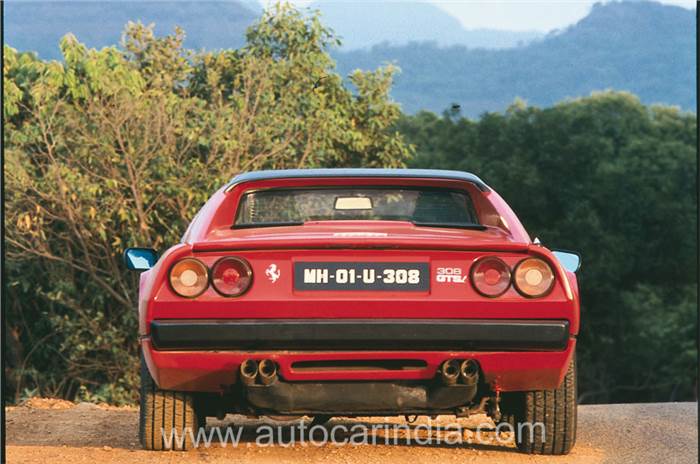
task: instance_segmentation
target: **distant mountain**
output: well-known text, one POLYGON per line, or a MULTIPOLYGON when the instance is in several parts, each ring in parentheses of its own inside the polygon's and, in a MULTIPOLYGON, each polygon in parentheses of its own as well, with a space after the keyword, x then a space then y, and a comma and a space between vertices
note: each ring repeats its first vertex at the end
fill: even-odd
MULTIPOLYGON (((627 90, 639 95, 644 102, 673 104, 696 112, 696 35, 695 11, 651 2, 613 2, 595 5, 589 15, 574 25, 518 47, 496 50, 482 48, 487 41, 491 49, 514 44, 517 37, 506 31, 465 31, 455 18, 432 5, 416 2, 388 3, 347 1, 343 3, 321 2, 323 21, 345 37, 346 47, 333 51, 340 73, 347 74, 356 68, 374 69, 386 62, 394 62, 402 68, 391 93, 407 113, 425 109, 441 112, 453 103, 461 105, 463 115, 475 116, 482 112, 503 110, 518 96, 535 105, 549 105, 564 98, 588 95, 591 91, 607 89, 627 90), (351 49, 375 43, 370 49, 351 49), (409 38, 414 42, 400 44, 409 38), (451 43, 470 44, 447 46, 451 43)), ((185 46, 196 49, 234 48, 243 45, 246 28, 260 15, 261 7, 256 0, 224 1, 193 1, 80 1, 4 2, 4 42, 20 50, 34 50, 44 59, 60 59, 59 38, 70 31, 90 47, 101 47, 118 43, 125 24, 130 20, 156 24, 156 34, 163 35, 171 32, 176 24, 182 26, 187 35, 185 46)))
POLYGON ((82 42, 91 47, 99 48, 119 43, 122 31, 128 21, 140 21, 145 24, 155 23, 156 35, 165 35, 173 32, 176 25, 181 26, 186 32, 186 47, 197 49, 216 49, 241 47, 245 42, 245 30, 261 13, 261 5, 254 0, 224 1, 223 2, 177 1, 170 2, 156 1, 16 1, 4 2, 4 42, 17 49, 36 51, 42 59, 60 59, 59 40, 70 31, 82 42))
POLYGON ((396 63, 402 70, 392 90, 392 95, 408 113, 424 109, 441 112, 453 103, 461 104, 462 114, 474 116, 486 110, 496 111, 505 109, 518 96, 532 104, 547 106, 565 98, 587 95, 592 91, 608 89, 625 90, 635 93, 646 103, 663 103, 677 105, 687 110, 696 111, 696 30, 695 11, 651 2, 611 2, 594 6, 588 16, 564 30, 551 33, 543 39, 519 48, 503 50, 471 50, 463 46, 441 47, 427 43, 414 43, 402 46, 379 45, 367 50, 334 53, 339 69, 344 75, 357 68, 372 69, 386 62, 396 63))
MULTIPOLYGON (((5 41, 17 49, 37 51, 40 57, 47 59, 60 59, 58 40, 69 31, 89 46, 98 48, 118 43, 125 24, 129 21, 140 21, 146 24, 155 23, 157 34, 162 35, 172 32, 177 24, 187 32, 186 46, 193 48, 219 49, 240 47, 244 42, 245 29, 262 13, 262 4, 255 0, 200 1, 15 1, 4 2, 5 18, 5 41)), ((465 30, 457 19, 434 5, 417 2, 390 3, 345 1, 337 2, 323 1, 310 5, 309 10, 320 9, 324 23, 334 29, 343 39, 343 49, 356 49, 383 43, 398 45, 405 44, 409 40, 432 41, 439 45, 463 45, 473 48, 504 48, 520 45, 542 36, 541 32, 502 31, 489 29, 465 30)))
POLYGON ((308 8, 321 11, 323 23, 331 28, 341 37, 344 49, 352 49, 367 48, 384 42, 390 45, 402 45, 412 41, 429 41, 441 46, 462 45, 472 48, 486 48, 493 49, 513 47, 527 43, 544 35, 537 31, 510 31, 487 29, 468 30, 463 27, 458 19, 433 4, 414 1, 390 2, 347 0, 325 0, 311 3, 308 8))

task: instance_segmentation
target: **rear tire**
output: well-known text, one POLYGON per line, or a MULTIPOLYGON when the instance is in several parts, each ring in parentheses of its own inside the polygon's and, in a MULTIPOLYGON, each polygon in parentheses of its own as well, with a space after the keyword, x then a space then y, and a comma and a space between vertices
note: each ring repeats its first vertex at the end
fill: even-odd
POLYGON ((188 393, 162 390, 157 387, 148 370, 142 354, 141 361, 140 377, 141 381, 140 394, 139 427, 139 437, 143 448, 149 450, 187 450, 195 447, 192 439, 196 439, 199 429, 204 423, 203 418, 199 416, 195 406, 193 395, 188 393))
POLYGON ((575 445, 577 421, 577 372, 574 358, 571 363, 563 382, 557 389, 526 392, 507 393, 503 395, 501 403, 503 414, 501 422, 509 423, 514 430, 516 445, 520 451, 528 454, 561 455, 568 454, 575 445))

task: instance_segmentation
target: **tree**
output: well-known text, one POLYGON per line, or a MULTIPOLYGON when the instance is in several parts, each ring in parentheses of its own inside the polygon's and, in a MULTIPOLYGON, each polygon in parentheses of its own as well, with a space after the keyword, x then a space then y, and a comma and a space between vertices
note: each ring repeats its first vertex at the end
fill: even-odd
POLYGON ((7 198, 6 220, 11 308, 8 314, 8 332, 19 346, 13 377, 15 400, 24 388, 38 388, 38 393, 73 398, 81 386, 107 400, 126 403, 136 395, 136 278, 126 273, 120 261, 123 248, 135 245, 166 246, 177 242, 191 218, 214 190, 240 171, 321 166, 402 166, 412 150, 391 126, 400 115, 398 106, 387 98, 395 69, 389 67, 370 72, 356 72, 349 78, 356 91, 350 90, 336 73, 327 49, 338 41, 316 16, 305 16, 285 4, 270 9, 248 30, 246 47, 218 52, 194 52, 183 48, 184 31, 158 39, 149 27, 130 23, 125 30, 122 48, 88 49, 69 34, 60 42, 64 63, 43 61, 5 46, 4 101, 7 198))
POLYGON ((418 151, 412 166, 467 170, 477 173, 509 202, 529 231, 547 246, 580 251, 584 259, 579 275, 582 304, 582 327, 578 345, 581 400, 592 402, 663 401, 694 398, 697 374, 697 353, 693 341, 697 333, 696 302, 697 288, 696 115, 661 106, 644 106, 631 93, 603 92, 542 109, 517 103, 503 114, 487 113, 475 120, 423 113, 402 119, 398 127, 418 151))

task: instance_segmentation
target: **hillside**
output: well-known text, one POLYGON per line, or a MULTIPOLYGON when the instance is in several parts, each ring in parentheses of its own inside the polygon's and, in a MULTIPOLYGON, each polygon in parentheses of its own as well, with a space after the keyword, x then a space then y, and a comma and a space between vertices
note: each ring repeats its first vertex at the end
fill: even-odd
POLYGON ((341 73, 346 73, 356 68, 371 69, 386 62, 393 62, 403 69, 391 93, 408 113, 424 109, 440 112, 454 102, 460 103, 463 114, 473 116, 485 111, 503 110, 518 96, 535 105, 550 105, 565 98, 587 95, 592 91, 611 88, 635 93, 646 103, 662 102, 695 111, 696 35, 695 11, 656 3, 623 2, 595 5, 589 15, 563 31, 551 33, 544 39, 519 48, 504 50, 470 50, 462 46, 441 47, 428 43, 415 43, 403 46, 379 45, 369 50, 335 53, 341 73))
POLYGON ((343 50, 365 48, 382 43, 393 45, 404 45, 411 41, 431 41, 440 46, 461 45, 471 48, 483 48, 494 49, 514 47, 542 37, 543 33, 535 31, 515 31, 484 29, 465 29, 458 19, 433 4, 418 2, 365 2, 345 0, 330 1, 326 0, 312 3, 308 9, 320 9, 324 24, 329 26, 343 39, 343 50))
MULTIPOLYGON (((99 48, 117 43, 126 21, 139 21, 147 24, 155 22, 157 34, 169 34, 177 24, 187 31, 186 47, 214 49, 240 47, 244 42, 245 29, 261 14, 262 5, 256 0, 198 1, 103 1, 14 1, 5 3, 5 41, 17 49, 35 51, 44 59, 60 59, 58 40, 69 31, 91 47, 99 48)), ((473 48, 505 48, 528 42, 543 35, 539 32, 504 31, 487 29, 465 30, 458 20, 434 5, 423 3, 382 3, 320 2, 309 5, 309 10, 321 9, 325 24, 333 28, 343 39, 343 48, 348 50, 368 47, 384 42, 396 45, 405 44, 408 40, 433 41, 439 45, 461 44, 473 48)))
MULTIPOLYGON (((695 111, 696 30, 695 11, 651 2, 618 2, 594 6, 590 14, 574 25, 517 47, 497 50, 478 48, 487 44, 494 48, 529 40, 518 33, 506 31, 471 31, 463 29, 457 20, 438 8, 424 3, 396 4, 363 4, 363 10, 349 2, 322 3, 324 22, 345 39, 345 47, 332 51, 341 73, 346 74, 357 68, 372 69, 386 62, 396 63, 402 70, 391 94, 409 114, 424 109, 440 112, 454 103, 460 103, 464 115, 474 116, 486 111, 503 110, 518 96, 535 105, 549 105, 564 98, 588 95, 591 91, 611 88, 634 92, 646 103, 662 102, 695 111), (470 43, 469 47, 462 45, 445 46, 449 43, 470 43), (415 41, 408 44, 399 43, 402 38, 415 41), (351 49, 373 44, 371 49, 351 49)), ((185 47, 213 49, 240 47, 244 42, 245 29, 261 13, 257 0, 221 2, 4 2, 5 43, 20 50, 34 50, 44 59, 60 59, 58 41, 65 33, 72 32, 88 46, 98 48, 118 42, 124 26, 129 19, 156 24, 156 34, 170 33, 176 24, 182 26, 187 34, 185 47)))
POLYGON ((260 6, 255 0, 220 2, 178 1, 173 2, 151 1, 76 1, 4 2, 4 42, 17 49, 36 51, 42 59, 60 59, 59 39, 70 31, 82 42, 91 47, 99 48, 118 43, 125 25, 128 21, 140 21, 145 24, 154 23, 157 35, 171 34, 177 24, 187 33, 185 47, 199 49, 237 48, 245 43, 245 29, 260 15, 260 6))

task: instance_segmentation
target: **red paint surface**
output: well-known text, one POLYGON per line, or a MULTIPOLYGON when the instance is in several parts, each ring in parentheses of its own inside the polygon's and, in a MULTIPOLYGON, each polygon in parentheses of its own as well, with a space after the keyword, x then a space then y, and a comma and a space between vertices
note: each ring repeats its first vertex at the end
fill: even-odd
POLYGON ((448 359, 474 359, 478 361, 484 374, 484 379, 496 391, 519 391, 556 388, 563 379, 575 347, 575 339, 571 339, 566 350, 551 352, 450 352, 436 351, 318 352, 275 351, 247 352, 221 351, 186 352, 153 350, 148 339, 143 339, 143 344, 148 366, 161 388, 184 391, 220 392, 237 380, 237 371, 241 362, 246 359, 260 360, 266 358, 275 360, 279 364, 281 377, 286 381, 393 380, 411 380, 432 379, 441 363, 448 359), (320 370, 311 373, 308 369, 295 371, 290 364, 299 361, 322 360, 343 360, 376 359, 383 360, 404 359, 425 361, 428 367, 411 370, 394 371, 384 370, 358 370, 336 371, 320 370))

